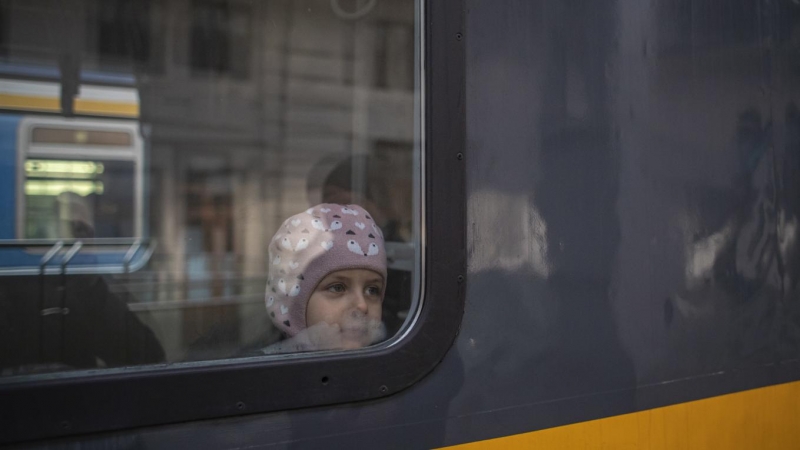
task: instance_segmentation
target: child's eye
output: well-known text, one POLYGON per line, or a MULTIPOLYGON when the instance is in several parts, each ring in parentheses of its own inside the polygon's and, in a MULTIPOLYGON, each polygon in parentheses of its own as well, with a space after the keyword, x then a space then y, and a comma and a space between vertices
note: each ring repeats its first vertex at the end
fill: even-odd
POLYGON ((368 287, 366 291, 367 295, 372 296, 380 296, 381 292, 380 288, 376 286, 370 286, 372 287, 368 287))
POLYGON ((344 285, 340 283, 336 283, 328 287, 328 291, 334 293, 341 293, 345 292, 346 289, 344 285))

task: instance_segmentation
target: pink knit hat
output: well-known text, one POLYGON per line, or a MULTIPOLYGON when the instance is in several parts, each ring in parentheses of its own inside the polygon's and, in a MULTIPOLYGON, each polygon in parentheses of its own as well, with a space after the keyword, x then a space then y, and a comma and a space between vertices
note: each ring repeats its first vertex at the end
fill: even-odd
POLYGON ((269 247, 269 272, 265 300, 268 313, 273 323, 290 337, 306 328, 306 308, 311 295, 321 280, 331 272, 350 269, 366 269, 381 274, 385 281, 387 272, 383 235, 369 213, 358 205, 320 204, 287 219, 272 238, 269 247))

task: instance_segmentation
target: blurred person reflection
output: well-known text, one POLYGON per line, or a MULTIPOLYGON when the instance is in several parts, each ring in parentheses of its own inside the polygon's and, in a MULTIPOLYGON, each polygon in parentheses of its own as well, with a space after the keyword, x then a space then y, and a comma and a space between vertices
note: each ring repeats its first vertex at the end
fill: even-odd
MULTIPOLYGON (((372 214, 376 224, 382 229, 387 248, 394 244, 413 241, 412 220, 410 203, 412 196, 412 185, 404 181, 411 176, 410 167, 406 173, 390 174, 404 169, 392 168, 392 164, 371 156, 358 156, 325 158, 316 163, 307 175, 307 196, 312 203, 319 201, 326 203, 348 204, 357 203, 372 214), (354 186, 354 175, 359 175, 363 182, 361 193, 354 186)), ((394 259, 390 250, 388 257, 387 282, 383 307, 383 320, 386 327, 388 336, 393 336, 402 326, 410 308, 412 292, 412 272, 393 267, 394 259)))
MULTIPOLYGON (((0 285, 0 376, 157 363, 165 360, 164 350, 152 330, 141 322, 123 299, 128 295, 120 289, 119 283, 112 289, 105 276, 91 274, 59 276, 25 276, 7 277, 0 285), (31 299, 40 299, 45 310, 55 307, 63 308, 59 314, 42 314, 39 302, 31 299)), ((95 235, 95 222, 92 204, 93 197, 85 197, 70 191, 58 194, 55 205, 59 238, 82 240, 86 245, 95 235)), ((82 265, 93 265, 97 262, 90 250, 82 251, 82 265)))
POLYGON ((311 204, 322 203, 359 204, 372 213, 376 222, 382 229, 387 242, 410 242, 412 238, 412 226, 411 205, 412 187, 410 183, 411 168, 398 159, 403 167, 395 167, 394 161, 366 155, 356 156, 323 158, 310 171, 307 177, 307 195, 311 204), (362 180, 362 189, 358 189, 354 182, 356 177, 362 180))
MULTIPOLYGON (((791 227, 784 226, 791 222, 788 205, 794 195, 780 185, 780 161, 773 148, 773 121, 769 118, 764 119, 758 109, 751 107, 739 113, 735 127, 735 171, 731 185, 723 190, 705 186, 695 189, 697 198, 692 200, 685 228, 690 237, 687 247, 686 288, 666 302, 665 311, 677 341, 675 352, 681 356, 687 346, 703 356, 695 365, 702 365, 703 370, 719 370, 743 365, 773 362, 782 348, 797 349, 795 326, 786 319, 796 307, 784 293, 791 290, 785 279, 791 268, 787 258, 793 250, 787 239, 791 227), (790 195, 785 202, 779 201, 783 193, 790 195)), ((792 176, 786 176, 782 182, 790 184, 792 176)))
POLYGON ((93 238, 95 235, 94 218, 93 209, 89 198, 81 196, 73 192, 63 192, 57 196, 56 204, 58 221, 58 236, 66 238, 83 239, 93 238))

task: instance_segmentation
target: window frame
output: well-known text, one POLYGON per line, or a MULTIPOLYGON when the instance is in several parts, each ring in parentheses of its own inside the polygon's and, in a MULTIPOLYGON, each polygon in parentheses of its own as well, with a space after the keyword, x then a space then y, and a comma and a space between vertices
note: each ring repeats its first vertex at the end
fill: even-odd
POLYGON ((230 360, 225 364, 189 363, 174 367, 165 365, 91 371, 79 377, 49 377, 0 383, 0 423, 4 423, 4 432, 0 434, 0 444, 94 432, 361 401, 388 396, 408 388, 433 370, 453 344, 463 317, 466 277, 465 94, 464 0, 422 1, 423 94, 425 150, 423 155, 424 185, 423 243, 424 261, 421 283, 422 302, 415 321, 402 338, 390 345, 359 351, 324 354, 313 357, 271 357, 230 360))

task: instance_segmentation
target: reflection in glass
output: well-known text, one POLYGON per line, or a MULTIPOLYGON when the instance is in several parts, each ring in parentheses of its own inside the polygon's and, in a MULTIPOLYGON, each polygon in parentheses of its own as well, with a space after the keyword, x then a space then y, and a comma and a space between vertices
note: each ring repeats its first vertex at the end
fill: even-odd
POLYGON ((107 237, 134 237, 134 219, 132 210, 134 193, 134 163, 121 161, 106 161, 29 159, 25 163, 24 201, 25 205, 25 238, 41 239, 107 237), (76 227, 82 231, 75 232, 76 227))
MULTIPOLYGON (((327 0, 214 1, 202 0, 82 0, 70 2, 8 0, 0 4, 0 205, 0 376, 153 363, 210 360, 277 353, 289 337, 269 315, 270 243, 285 219, 323 202, 362 205, 385 236, 386 276, 379 323, 387 338, 398 332, 409 312, 418 263, 414 161, 420 145, 414 131, 419 51, 415 36, 419 31, 415 1, 327 0)), ((305 345, 290 351, 342 348, 336 345, 305 345)))

